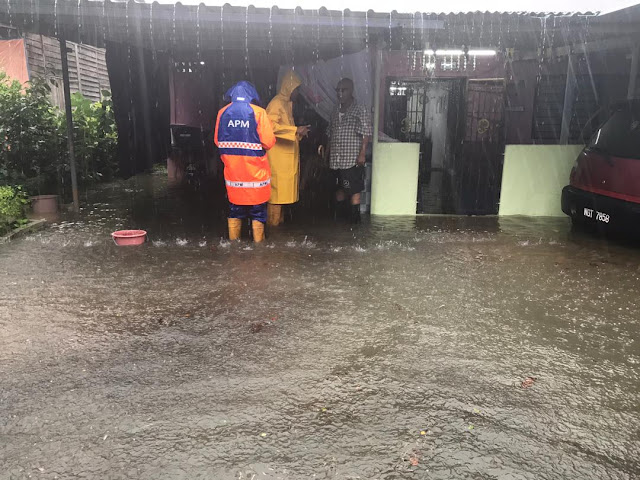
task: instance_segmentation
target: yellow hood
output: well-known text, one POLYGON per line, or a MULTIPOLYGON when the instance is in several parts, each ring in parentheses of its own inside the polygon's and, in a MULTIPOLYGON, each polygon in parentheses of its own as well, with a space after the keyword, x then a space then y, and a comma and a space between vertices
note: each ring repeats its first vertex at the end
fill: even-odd
POLYGON ((293 91, 300 85, 302 84, 300 77, 292 70, 288 70, 282 79, 279 94, 285 96, 289 101, 293 91))

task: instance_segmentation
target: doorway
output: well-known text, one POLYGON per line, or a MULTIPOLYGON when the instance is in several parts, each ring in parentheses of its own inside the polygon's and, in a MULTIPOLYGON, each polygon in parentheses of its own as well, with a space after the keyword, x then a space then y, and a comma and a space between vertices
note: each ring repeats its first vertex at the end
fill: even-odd
POLYGON ((390 141, 412 142, 420 144, 417 212, 432 214, 497 214, 502 170, 502 159, 504 148, 503 122, 504 110, 504 80, 468 80, 464 78, 451 78, 431 79, 392 79, 388 82, 385 109, 384 133, 390 141))
POLYGON ((503 79, 487 80, 474 80, 467 81, 466 92, 466 115, 464 133, 456 169, 459 180, 459 199, 458 212, 462 214, 476 215, 497 214, 501 185, 505 141, 504 124, 504 109, 505 83, 503 79))
POLYGON ((456 213, 454 170, 456 155, 456 140, 463 125, 462 96, 463 79, 420 79, 418 80, 392 80, 389 84, 385 114, 385 133, 398 141, 419 143, 420 147, 417 209, 417 213, 429 213, 433 214, 456 213))

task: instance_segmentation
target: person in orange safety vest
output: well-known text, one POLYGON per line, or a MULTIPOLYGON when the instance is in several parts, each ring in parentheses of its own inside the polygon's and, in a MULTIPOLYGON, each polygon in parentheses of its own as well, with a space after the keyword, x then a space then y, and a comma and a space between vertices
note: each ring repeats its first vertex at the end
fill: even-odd
POLYGON ((251 102, 259 102, 259 97, 253 85, 246 81, 241 81, 232 87, 225 95, 231 102, 219 111, 216 123, 214 140, 219 150, 224 167, 224 174, 230 209, 228 224, 230 241, 240 238, 242 220, 248 216, 252 219, 253 238, 256 243, 264 240, 264 225, 267 219, 267 203, 271 194, 271 173, 266 151, 273 147, 276 141, 271 123, 264 109, 251 102))

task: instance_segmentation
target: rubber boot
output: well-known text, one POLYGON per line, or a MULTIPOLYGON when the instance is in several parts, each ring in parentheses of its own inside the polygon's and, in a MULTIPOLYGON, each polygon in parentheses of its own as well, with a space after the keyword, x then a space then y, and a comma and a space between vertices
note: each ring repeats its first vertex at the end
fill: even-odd
POLYGON ((269 203, 267 206, 267 225, 273 227, 277 226, 281 223, 280 219, 282 212, 282 205, 272 204, 269 203))
POLYGON ((261 222, 257 220, 253 220, 252 223, 253 239, 255 243, 259 243, 263 241, 264 239, 264 224, 261 222))
POLYGON ((361 221, 360 204, 355 204, 357 205, 351 205, 351 214, 350 219, 351 223, 356 224, 360 223, 361 221))
POLYGON ((242 219, 234 218, 228 218, 229 239, 232 241, 240 238, 241 234, 242 223, 242 219))

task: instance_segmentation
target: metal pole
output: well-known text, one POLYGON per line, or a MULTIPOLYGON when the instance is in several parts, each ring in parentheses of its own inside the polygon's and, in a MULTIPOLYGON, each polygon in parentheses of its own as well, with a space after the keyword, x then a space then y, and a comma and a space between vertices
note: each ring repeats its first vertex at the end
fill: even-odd
POLYGON ((634 99, 636 92, 636 81, 638 76, 640 51, 640 42, 634 46, 632 51, 631 66, 630 71, 630 75, 628 87, 628 93, 627 97, 629 100, 634 99))
POLYGON ((562 117, 561 130, 559 142, 560 145, 564 145, 568 144, 570 132, 570 124, 573 113, 576 88, 575 60, 575 56, 572 54, 567 57, 567 72, 563 110, 562 117))
POLYGON ((68 147, 71 175, 73 202, 73 207, 75 212, 79 212, 79 202, 76 170, 73 135, 73 124, 70 93, 70 84, 68 66, 66 39, 59 39, 60 45, 62 68, 66 121, 67 129, 68 147))

